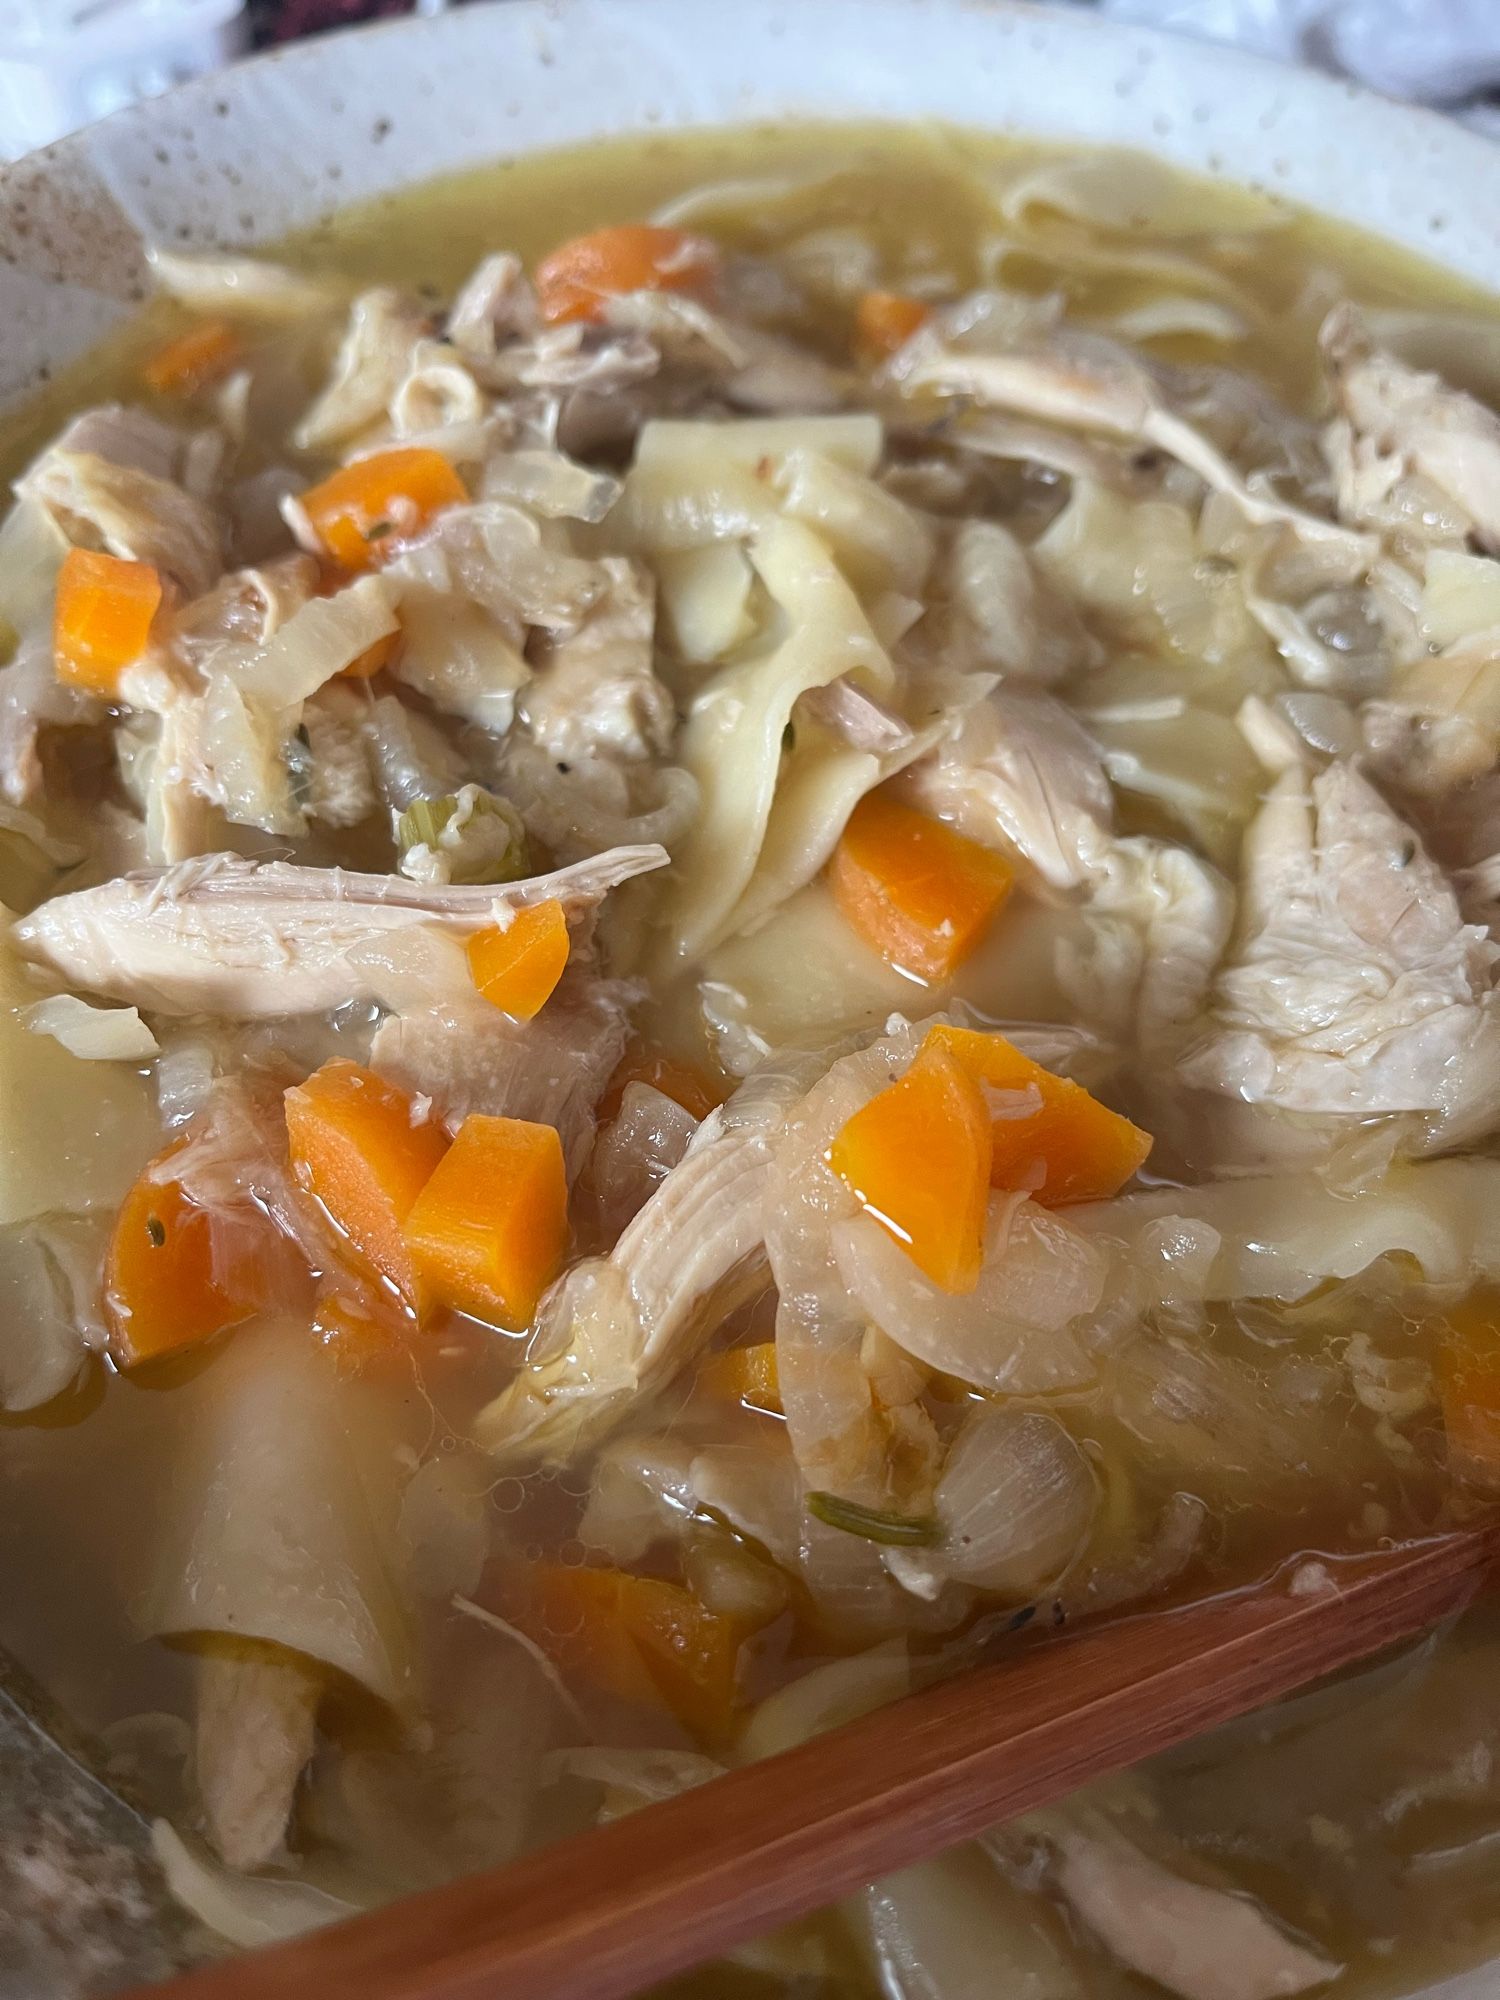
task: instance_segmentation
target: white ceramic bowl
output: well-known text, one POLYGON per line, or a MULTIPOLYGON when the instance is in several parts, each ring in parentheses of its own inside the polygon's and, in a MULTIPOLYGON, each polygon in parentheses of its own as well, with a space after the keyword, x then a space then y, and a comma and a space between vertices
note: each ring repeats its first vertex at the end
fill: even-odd
MULTIPOLYGON (((1262 186, 1403 244, 1500 291, 1500 148, 1439 117, 1303 71, 1021 0, 737 0, 722 12, 701 0, 510 0, 303 44, 122 113, 0 173, 0 404, 25 394, 126 315, 145 291, 147 243, 182 249, 256 245, 315 222, 330 209, 515 153, 622 132, 794 116, 927 117, 1039 136, 1144 147, 1184 167, 1262 186)), ((1424 2000, 1495 2000, 1500 1965, 1433 1988, 1424 2000)))

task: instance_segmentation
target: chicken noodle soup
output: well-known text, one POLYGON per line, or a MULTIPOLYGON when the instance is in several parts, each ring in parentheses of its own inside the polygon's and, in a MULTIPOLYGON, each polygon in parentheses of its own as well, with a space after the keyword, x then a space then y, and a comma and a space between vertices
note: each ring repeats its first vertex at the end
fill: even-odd
MULTIPOLYGON (((14 645, 0 678, 0 1475, 4 1645, 98 1744, 102 1769, 149 1806, 172 1889, 236 1943, 289 1934, 703 1782, 1043 1627, 1280 1576, 1316 1590, 1320 1558, 1464 1524, 1500 1484, 1500 1029, 1495 990, 1500 514, 1499 321, 1484 300, 1246 192, 1185 181, 1141 158, 1008 147, 938 132, 810 129, 634 142, 518 165, 340 221, 278 263, 158 256, 159 301, 114 350, 14 429, 15 501, 0 535, 0 602, 14 645)), ((698 1991, 1101 2000, 1391 1994, 1486 1955, 1500 1934, 1493 1621, 1463 1629, 904 1875, 703 1975, 698 1991)))

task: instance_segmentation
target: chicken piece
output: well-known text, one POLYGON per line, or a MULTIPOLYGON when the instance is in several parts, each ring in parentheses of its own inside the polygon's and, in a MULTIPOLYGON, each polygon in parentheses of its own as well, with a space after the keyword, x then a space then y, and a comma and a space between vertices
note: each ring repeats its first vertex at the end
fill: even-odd
POLYGON ((1084 1019, 1151 1054, 1170 1053, 1200 1017, 1217 966, 1230 937, 1234 911, 1233 891, 1216 870, 1187 848, 1142 836, 1110 843, 1091 875, 1086 906, 1089 940, 1084 950, 1061 953, 1060 976, 1084 1019))
POLYGON ((1075 890, 1088 882, 1113 843, 1113 792, 1093 742, 1065 707, 1046 694, 1001 688, 967 710, 946 740, 906 771, 900 785, 913 805, 951 823, 968 838, 990 846, 1005 844, 1052 890, 1075 890))
POLYGON ((461 947, 464 936, 526 905, 557 899, 574 925, 588 918, 610 888, 666 863, 665 849, 647 845, 617 848, 552 874, 501 885, 433 887, 390 876, 246 861, 232 854, 211 854, 166 870, 145 871, 49 901, 14 927, 22 954, 57 971, 69 987, 116 997, 168 1014, 216 1013, 246 1019, 324 1012, 358 1000, 398 1006, 471 989, 461 947))
POLYGON ((355 299, 329 381, 294 432, 294 443, 303 450, 327 450, 341 446, 383 422, 393 399, 411 369, 416 348, 432 335, 431 319, 417 302, 388 287, 379 287, 355 299))
POLYGON ((308 794, 305 809, 309 818, 335 828, 352 828, 371 816, 378 801, 365 732, 339 705, 326 703, 316 694, 304 704, 301 726, 308 744, 308 794))
POLYGON ((1245 838, 1239 938, 1213 994, 1214 1029, 1183 1066, 1189 1082, 1285 1110, 1370 1116, 1408 1111, 1453 1114, 1476 1081, 1472 1064, 1493 1047, 1497 1027, 1493 991, 1497 950, 1481 927, 1464 924, 1453 888, 1409 827, 1352 765, 1338 762, 1314 777, 1294 768, 1277 780, 1245 838))
POLYGON ((470 362, 482 364, 494 361, 503 345, 511 340, 535 337, 542 325, 533 290, 527 280, 521 260, 510 252, 485 257, 455 297, 447 317, 446 337, 470 362))
POLYGON ((853 379, 799 343, 736 319, 732 324, 696 299, 672 292, 645 290, 612 298, 604 306, 609 325, 647 336, 674 374, 695 373, 738 409, 779 414, 835 410, 845 402, 853 379))
POLYGON ((1198 1013, 1229 935, 1232 918, 1231 892, 1217 872, 1188 849, 1153 839, 1115 835, 1112 789, 1093 741, 1065 707, 1047 694, 1002 687, 967 711, 945 743, 910 768, 900 781, 912 804, 954 824, 967 837, 1018 856, 1048 890, 1079 895, 1087 918, 1084 943, 1060 948, 1059 975, 1087 1020, 1150 1051, 1170 1046, 1198 1013))
POLYGON ((1390 518, 1386 505, 1401 482, 1417 477, 1461 510, 1479 541, 1492 553, 1500 553, 1500 416, 1432 374, 1416 370, 1374 345, 1357 309, 1344 303, 1327 316, 1319 341, 1341 416, 1328 433, 1326 448, 1335 472, 1341 510, 1356 519, 1386 525, 1390 518))
POLYGON ((1343 1967, 1288 1935, 1248 1896, 1191 1880, 1161 1864, 1112 1829, 1083 1830, 1068 1824, 1049 1831, 1057 1856, 1056 1887, 1085 1927, 1125 1966, 1187 2000, 1283 2000, 1338 1977, 1343 1967))
POLYGON ((1379 552, 1376 539, 1282 501, 1262 484, 1252 484, 1203 433, 1170 408, 1156 382, 1126 349, 1095 336, 1050 332, 1044 345, 1001 352, 971 351, 950 347, 935 330, 912 339, 891 364, 890 373, 903 389, 972 398, 984 406, 1082 431, 1126 438, 1167 454, 1227 498, 1255 525, 1286 524, 1305 542, 1343 551, 1354 575, 1363 571, 1379 552))
POLYGON ((319 592, 320 574, 316 560, 304 554, 294 554, 226 574, 210 590, 178 611, 171 622, 170 647, 173 656, 199 672, 210 672, 225 661, 226 648, 235 663, 246 660, 253 651, 262 647, 319 592))
POLYGON ((206 1831, 211 1844, 230 1867, 247 1871, 261 1866, 281 1852, 297 1785, 314 1749, 316 1716, 325 1677, 314 1662, 274 1644, 214 1639, 198 1661, 194 1762, 206 1831))
MULTIPOLYGON (((1086 437, 987 411, 973 410, 956 418, 943 440, 960 451, 1017 464, 1044 467, 1073 479, 1086 479, 1107 487, 1126 490, 1140 484, 1128 445, 1102 443, 1086 437)), ((917 441, 929 434, 924 426, 911 428, 910 436, 917 441)), ((901 424, 894 422, 888 426, 888 436, 900 435, 901 424)))
POLYGON ((684 1156, 625 1229, 610 1256, 576 1264, 544 1299, 525 1368, 477 1418, 475 1436, 504 1466, 566 1461, 607 1434, 624 1415, 639 1414, 643 1401, 667 1386, 725 1315, 765 1284, 764 1205, 769 1186, 773 1145, 798 1091, 800 1072, 770 1069, 749 1079, 731 1102, 702 1121, 684 1156))
POLYGON ((31 470, 36 470, 53 452, 78 453, 104 458, 118 468, 137 471, 155 479, 178 482, 182 477, 187 436, 181 430, 144 411, 111 403, 86 410, 71 420, 31 470))
POLYGON ((606 591, 574 633, 553 642, 539 654, 536 675, 520 696, 519 710, 533 737, 553 758, 566 763, 600 755, 635 763, 667 754, 677 721, 671 697, 652 669, 654 601, 650 575, 626 558, 606 557, 600 566, 608 578, 606 591))
POLYGON ((528 1023, 513 1020, 469 990, 387 1018, 374 1034, 370 1060, 378 1072, 414 1092, 430 1096, 444 1116, 455 1121, 474 1112, 550 1124, 559 1131, 570 1182, 578 1177, 594 1139, 594 1109, 625 1052, 637 989, 624 982, 603 980, 584 968, 570 968, 542 1012, 528 1023))
MULTIPOLYGON (((49 448, 16 485, 17 496, 37 501, 73 544, 104 550, 119 558, 152 563, 190 597, 208 591, 222 570, 225 530, 218 508, 170 477, 60 442, 49 448)), ((124 447, 156 464, 158 457, 144 444, 124 447)), ((80 432, 77 424, 64 437, 80 432)), ((120 433, 133 441, 133 430, 120 433)))

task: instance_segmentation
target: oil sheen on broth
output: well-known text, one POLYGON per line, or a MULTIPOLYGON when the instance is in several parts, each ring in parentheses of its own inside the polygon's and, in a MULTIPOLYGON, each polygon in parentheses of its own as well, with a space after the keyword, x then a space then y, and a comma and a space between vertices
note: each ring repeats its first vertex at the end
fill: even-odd
MULTIPOLYGON (((165 297, 9 427, 6 466, 24 477, 0 559, 13 662, 0 672, 0 896, 15 913, 0 1026, 0 1641, 31 1685, 97 1742, 105 1773, 161 1815, 160 1850, 177 1893, 244 1942, 304 1893, 309 1921, 484 1865, 787 1744, 997 1645, 1016 1624, 1105 1615, 1469 1520, 1500 1475, 1500 1041, 1492 1001, 1500 517, 1495 308, 1445 275, 1256 196, 1109 156, 919 129, 810 127, 633 139, 514 163, 339 216, 286 249, 283 278, 164 263, 165 297), (567 251, 560 244, 647 216, 674 234, 567 251), (114 878, 174 865, 150 896, 114 878)), ((1494 1618, 1481 1612, 1440 1638, 914 1871, 676 1991, 1232 2000, 1323 1989, 1373 2000, 1481 1960, 1497 1935, 1494 1618)))

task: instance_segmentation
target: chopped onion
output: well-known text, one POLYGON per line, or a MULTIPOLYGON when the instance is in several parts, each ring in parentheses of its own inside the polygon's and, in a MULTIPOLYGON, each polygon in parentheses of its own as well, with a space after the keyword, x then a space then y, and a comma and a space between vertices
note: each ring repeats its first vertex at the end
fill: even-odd
POLYGON ((737 1761, 748 1762, 779 1752, 892 1701, 911 1690, 911 1667, 905 1639, 892 1639, 851 1657, 836 1660, 801 1676, 762 1701, 746 1725, 739 1740, 737 1761))
POLYGON ((49 1035, 75 1056, 87 1060, 146 1062, 160 1054, 156 1038, 135 1007, 113 1008, 94 1007, 71 994, 58 994, 38 1002, 26 1010, 25 1021, 30 1032, 49 1035))
POLYGON ((935 1496, 935 1508, 944 1536, 933 1557, 951 1577, 983 1589, 1026 1598, 1055 1580, 1084 1545, 1099 1500, 1095 1476, 1085 1456, 1061 1423, 1046 1413, 997 1408, 978 1411, 967 1420, 950 1450, 935 1496))
POLYGON ((590 1161, 589 1179, 602 1235, 612 1242, 684 1155, 699 1124, 692 1114, 663 1092, 635 1080, 625 1087, 617 1116, 599 1133, 590 1161))
POLYGON ((1020 1196, 998 1195, 991 1198, 984 1265, 976 1290, 956 1296, 932 1284, 884 1230, 863 1217, 835 1225, 831 1239, 840 1274, 861 1307, 882 1330, 915 1357, 976 1387, 1011 1394, 1043 1394, 1083 1386, 1094 1378, 1094 1364, 1068 1329, 1071 1323, 1098 1306, 1107 1267, 1096 1249, 1061 1217, 1020 1196))
POLYGON ((243 1949, 283 1941, 351 1916, 364 1907, 295 1877, 250 1876, 239 1873, 214 1859, 200 1842, 185 1840, 167 1821, 157 1819, 151 1829, 152 1848, 174 1897, 209 1928, 243 1949))

